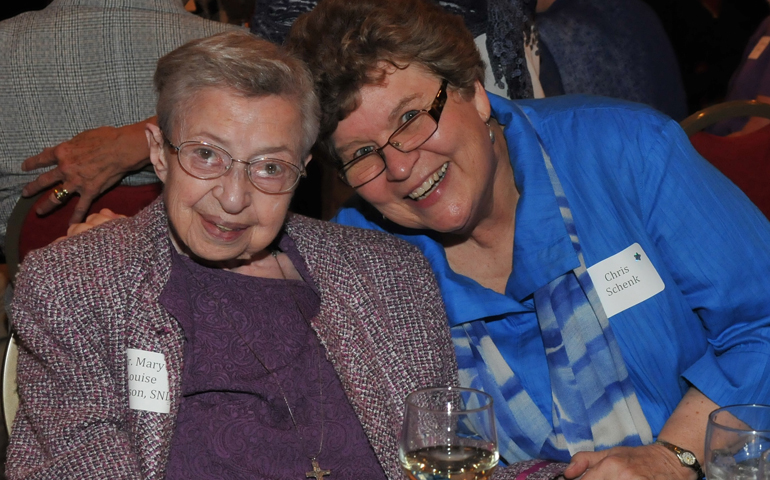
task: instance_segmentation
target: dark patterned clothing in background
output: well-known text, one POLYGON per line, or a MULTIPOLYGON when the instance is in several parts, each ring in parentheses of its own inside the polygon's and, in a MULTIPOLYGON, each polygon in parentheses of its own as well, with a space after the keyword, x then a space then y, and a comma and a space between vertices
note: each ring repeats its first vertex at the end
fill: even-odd
POLYGON ((260 278, 205 267, 173 251, 171 277, 159 300, 181 325, 185 334, 184 368, 182 374, 182 398, 172 443, 166 479, 269 479, 302 478, 312 468, 308 457, 316 454, 323 443, 318 460, 321 467, 332 472, 328 479, 371 480, 386 479, 384 474, 335 372, 308 321, 319 312, 320 297, 293 242, 284 234, 280 246, 306 281, 260 278), (301 440, 291 418, 285 401, 290 404, 301 434, 301 440), (272 371, 272 375, 262 367, 260 360, 272 371))
MULTIPOLYGON (((503 79, 508 87, 509 98, 533 98, 532 83, 527 70, 524 51, 524 41, 534 40, 536 34, 532 29, 536 0, 443 0, 435 2, 451 13, 461 16, 474 37, 487 34, 486 47, 489 54, 494 78, 484 80, 488 84, 498 83, 503 79)), ((257 0, 250 26, 252 32, 277 43, 283 43, 294 21, 301 14, 308 12, 316 5, 317 0, 257 0)))
POLYGON ((293 23, 299 15, 308 12, 314 8, 318 0, 256 0, 254 11, 250 25, 250 30, 254 33, 275 43, 283 44, 293 23))
POLYGON ((537 14, 536 23, 540 39, 547 46, 557 65, 565 94, 589 94, 607 96, 647 104, 677 120, 682 120, 687 114, 686 98, 678 64, 672 46, 655 12, 640 0, 556 0, 548 10, 537 14))

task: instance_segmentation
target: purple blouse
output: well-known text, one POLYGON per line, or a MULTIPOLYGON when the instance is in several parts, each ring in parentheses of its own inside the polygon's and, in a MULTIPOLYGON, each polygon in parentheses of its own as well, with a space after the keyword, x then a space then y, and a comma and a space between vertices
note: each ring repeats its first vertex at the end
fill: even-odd
POLYGON ((313 469, 309 458, 317 453, 323 436, 323 446, 317 458, 321 468, 332 472, 324 479, 384 479, 385 475, 345 394, 335 371, 309 322, 319 312, 320 296, 293 241, 285 234, 280 241, 280 249, 287 254, 305 281, 258 278, 203 266, 173 251, 171 276, 160 298, 161 303, 183 328, 185 336, 184 366, 182 376, 182 397, 167 469, 166 479, 306 479, 305 473, 313 469), (301 434, 297 432, 287 408, 284 391, 301 434), (260 361, 274 373, 266 372, 260 361))

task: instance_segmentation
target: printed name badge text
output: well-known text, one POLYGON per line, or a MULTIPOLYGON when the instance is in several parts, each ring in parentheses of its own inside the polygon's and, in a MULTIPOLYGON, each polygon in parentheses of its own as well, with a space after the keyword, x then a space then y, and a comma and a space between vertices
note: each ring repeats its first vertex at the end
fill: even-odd
POLYGON ((665 286, 660 276, 639 244, 635 243, 622 251, 592 266, 587 270, 607 316, 611 317, 650 298, 664 290, 665 286))
POLYGON ((170 413, 170 397, 168 379, 168 373, 166 367, 165 356, 161 353, 129 348, 126 352, 127 357, 128 375, 129 407, 133 409, 161 413, 170 413))

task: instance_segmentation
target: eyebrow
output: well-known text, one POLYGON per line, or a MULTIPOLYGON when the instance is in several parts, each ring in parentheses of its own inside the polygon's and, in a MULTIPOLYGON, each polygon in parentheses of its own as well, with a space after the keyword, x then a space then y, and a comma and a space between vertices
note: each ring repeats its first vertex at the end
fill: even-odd
MULTIPOLYGON (((289 145, 275 145, 277 146, 272 146, 259 150, 260 153, 254 155, 250 155, 247 159, 251 159, 275 153, 285 152, 293 156, 295 153, 289 145)), ((203 142, 217 147, 225 151, 229 154, 232 155, 228 149, 221 145, 225 143, 223 139, 214 134, 206 132, 202 134, 212 140, 188 140, 199 143, 203 142)))
POLYGON ((255 156, 263 156, 267 154, 283 152, 286 152, 290 154, 294 154, 293 150, 287 145, 282 146, 278 146, 261 149, 259 154, 255 156))
POLYGON ((417 98, 423 96, 419 93, 415 93, 403 98, 392 110, 388 118, 390 122, 396 119, 399 115, 399 113, 403 110, 405 106, 412 102, 417 98))

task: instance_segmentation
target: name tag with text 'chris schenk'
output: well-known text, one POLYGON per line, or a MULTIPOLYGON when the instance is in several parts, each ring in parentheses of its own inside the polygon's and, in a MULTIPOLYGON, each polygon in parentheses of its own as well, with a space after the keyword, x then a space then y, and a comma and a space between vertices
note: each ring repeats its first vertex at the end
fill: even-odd
POLYGON ((622 251, 594 265, 587 269, 589 275, 608 318, 648 299, 664 290, 665 286, 660 276, 639 244, 635 243, 622 251))
POLYGON ((164 355, 160 353, 136 349, 128 348, 126 352, 127 358, 129 405, 131 409, 162 413, 170 413, 170 398, 167 368, 164 355))

